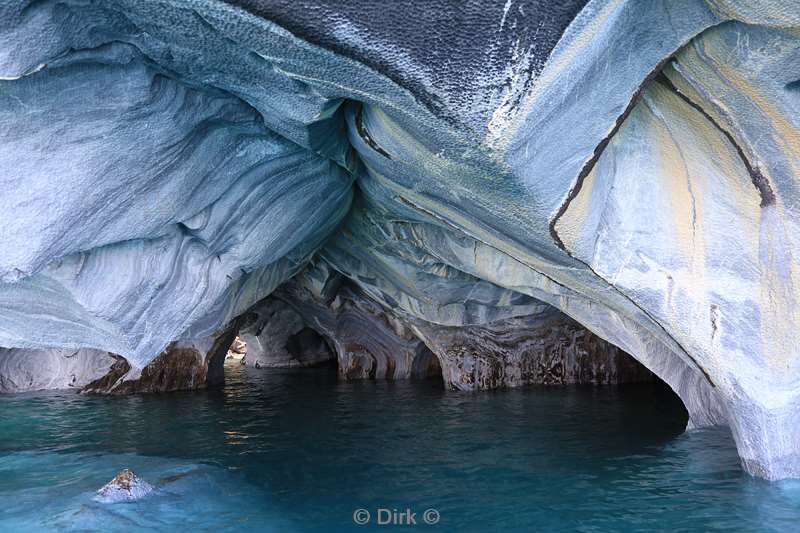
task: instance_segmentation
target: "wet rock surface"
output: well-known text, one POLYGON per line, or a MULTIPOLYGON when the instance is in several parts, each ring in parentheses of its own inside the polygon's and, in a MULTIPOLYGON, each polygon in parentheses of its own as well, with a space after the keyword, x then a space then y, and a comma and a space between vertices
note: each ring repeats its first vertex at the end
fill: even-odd
POLYGON ((231 359, 242 360, 247 352, 247 344, 243 341, 241 337, 237 335, 228 351, 226 355, 226 359, 231 359))
POLYGON ((136 393, 146 393, 201 389, 222 385, 224 381, 224 360, 237 332, 232 329, 215 338, 199 342, 173 342, 157 357, 141 370, 135 369, 122 356, 115 356, 115 361, 107 374, 83 387, 80 392, 90 393, 122 395, 136 393))
POLYGON ((11 393, 47 389, 61 389, 72 388, 79 389, 109 373, 119 357, 104 351, 89 349, 70 350, 66 349, 26 349, 22 348, 6 349, 0 348, 0 393, 11 393))
POLYGON ((272 298, 268 298, 253 308, 244 318, 244 324, 239 333, 247 348, 241 363, 258 368, 285 368, 314 366, 332 361, 335 357, 324 340, 312 329, 308 328, 300 315, 284 301, 272 298))
POLYGON ((154 489, 154 487, 140 478, 132 471, 126 468, 120 471, 115 477, 100 489, 96 493, 95 500, 104 503, 116 503, 137 500, 151 493, 154 489))
POLYGON ((249 324, 241 329, 249 347, 269 346, 271 350, 257 352, 260 359, 249 362, 250 351, 244 360, 255 366, 291 367, 336 358, 341 379, 420 379, 435 377, 443 380, 446 387, 459 390, 491 389, 536 384, 611 384, 652 381, 653 374, 623 351, 593 334, 576 322, 550 306, 542 305, 527 310, 538 313, 469 326, 442 326, 381 305, 322 261, 314 264, 253 309, 249 324), (291 354, 291 342, 302 335, 310 339, 301 350, 304 360, 291 354), (314 358, 320 348, 326 354, 320 359, 314 358), (259 337, 247 336, 260 331, 259 337))
POLYGON ((522 317, 484 325, 458 328, 417 324, 427 344, 440 358, 445 386, 459 390, 473 390, 512 387, 535 384, 540 385, 586 384, 601 385, 646 382, 655 379, 652 373, 625 352, 598 337, 559 312, 551 312, 541 316, 522 317))

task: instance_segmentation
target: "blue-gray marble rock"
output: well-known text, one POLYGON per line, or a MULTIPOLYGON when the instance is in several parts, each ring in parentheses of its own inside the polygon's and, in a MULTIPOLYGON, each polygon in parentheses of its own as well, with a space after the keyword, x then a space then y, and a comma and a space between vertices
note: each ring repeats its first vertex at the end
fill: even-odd
POLYGON ((11 393, 52 389, 80 389, 107 374, 116 360, 113 355, 105 351, 85 348, 76 350, 70 350, 51 348, 40 349, 0 348, 0 393, 11 393))
POLYGON ((800 477, 800 303, 798 180, 800 173, 800 9, 794 0, 623 0, 410 2, 408 6, 320 0, 114 0, 110 2, 10 0, 0 5, 0 343, 8 350, 98 350, 117 354, 141 371, 172 342, 197 343, 222 330, 313 261, 337 272, 361 295, 352 317, 372 306, 397 318, 399 338, 444 353, 436 339, 506 338, 533 316, 559 311, 636 359, 671 386, 687 405, 691 426, 730 425, 746 471, 767 478, 800 477))
POLYGON ((94 498, 97 501, 103 503, 117 503, 138 500, 151 493, 155 490, 153 486, 142 479, 129 469, 125 468, 120 471, 116 476, 99 490, 94 498))

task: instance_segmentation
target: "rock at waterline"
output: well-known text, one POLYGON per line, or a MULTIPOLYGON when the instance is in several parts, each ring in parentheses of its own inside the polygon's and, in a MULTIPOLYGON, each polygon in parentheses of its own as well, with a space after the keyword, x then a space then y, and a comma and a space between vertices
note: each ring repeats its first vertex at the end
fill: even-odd
POLYGON ((137 500, 153 491, 154 487, 137 476, 134 472, 126 468, 120 471, 113 479, 97 491, 97 495, 94 499, 99 502, 108 503, 137 500))

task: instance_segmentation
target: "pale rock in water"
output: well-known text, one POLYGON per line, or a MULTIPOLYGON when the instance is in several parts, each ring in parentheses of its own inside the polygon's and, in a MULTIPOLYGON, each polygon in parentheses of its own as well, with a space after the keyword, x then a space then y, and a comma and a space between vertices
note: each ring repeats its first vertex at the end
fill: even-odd
POLYGON ((139 477, 131 470, 124 468, 115 477, 100 489, 94 499, 103 503, 113 503, 137 500, 147 495, 153 491, 154 487, 139 477))

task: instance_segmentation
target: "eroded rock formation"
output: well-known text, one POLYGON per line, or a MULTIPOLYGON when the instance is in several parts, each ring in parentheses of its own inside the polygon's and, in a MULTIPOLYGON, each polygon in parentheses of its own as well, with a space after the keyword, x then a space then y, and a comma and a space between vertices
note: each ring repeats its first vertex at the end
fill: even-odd
POLYGON ((90 349, 69 350, 65 349, 16 349, 0 349, 0 393, 10 393, 48 389, 64 389, 71 388, 80 389, 88 384, 106 375, 117 361, 116 356, 105 351, 90 349))
MULTIPOLYGON (((408 379, 441 378, 447 388, 462 390, 488 389, 536 384, 611 384, 650 381, 652 374, 620 349, 601 339, 549 305, 530 303, 517 309, 526 315, 483 323, 477 316, 478 325, 446 326, 427 321, 402 310, 401 306, 388 307, 378 302, 334 270, 324 261, 317 261, 248 312, 240 334, 249 348, 244 361, 255 366, 270 367, 308 366, 336 358, 340 376, 344 379, 408 379), (302 338, 308 339, 301 350, 292 347, 302 338)), ((451 295, 453 290, 437 293, 442 296, 451 295)), ((431 300, 438 295, 430 292, 431 300)))
POLYGON ((153 486, 142 479, 129 469, 125 468, 120 471, 115 477, 100 489, 96 493, 95 500, 104 503, 113 503, 137 500, 149 494, 154 490, 153 486))
POLYGON ((311 328, 324 338, 336 355, 339 375, 345 379, 422 379, 440 375, 436 358, 423 342, 414 334, 408 323, 397 317, 394 313, 363 294, 357 287, 348 282, 324 263, 320 262, 280 288, 272 297, 291 307, 302 319, 306 328, 311 328))
MULTIPOLYGON (((686 404, 692 426, 730 424, 745 469, 766 478, 800 477, 800 400, 798 228, 800 9, 791 1, 697 0, 526 2, 412 2, 402 8, 305 0, 289 8, 284 0, 117 0, 109 2, 11 0, 0 7, 0 345, 9 350, 95 350, 117 354, 132 368, 145 368, 170 345, 173 351, 223 329, 269 295, 291 306, 262 312, 288 322, 259 331, 280 336, 284 361, 298 361, 291 347, 310 348, 319 334, 352 376, 412 375, 424 338, 453 382, 492 386, 548 378, 554 353, 562 363, 559 380, 607 381, 628 373, 616 353, 556 314, 557 310, 631 356, 670 385, 686 404), (326 273, 313 283, 293 279, 312 260, 326 273), (517 358, 511 345, 544 355, 532 366, 517 358), (329 300, 323 285, 339 276, 348 286, 329 300), (297 286, 311 291, 311 298, 289 298, 297 286), (479 340, 482 351, 456 350, 479 340)), ((169 370, 154 373, 169 382, 169 370)))
POLYGON ((228 351, 226 355, 226 359, 233 359, 237 360, 242 361, 247 352, 247 346, 245 342, 238 336, 236 336, 228 351))
POLYGON ((464 390, 489 389, 536 384, 554 385, 569 384, 617 384, 652 381, 653 377, 649 371, 620 349, 601 339, 553 308, 549 308, 539 315, 513 318, 480 326, 450 327, 419 325, 423 337, 442 362, 445 384, 453 389, 464 390))
POLYGON ((236 328, 231 329, 201 341, 190 342, 178 341, 171 343, 154 359, 142 369, 132 367, 126 359, 118 355, 112 355, 114 362, 106 374, 87 384, 80 391, 84 393, 114 394, 118 395, 136 393, 169 392, 173 391, 202 389, 224 384, 224 360, 236 336, 236 328))
POLYGON ((240 337, 246 345, 246 351, 241 363, 259 368, 266 367, 287 368, 313 366, 329 362, 333 359, 334 355, 321 337, 314 330, 307 327, 302 317, 290 306, 281 300, 269 298, 258 304, 244 316, 244 324, 240 331, 240 337))

